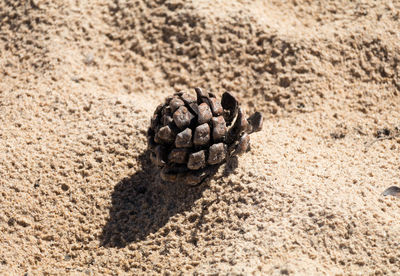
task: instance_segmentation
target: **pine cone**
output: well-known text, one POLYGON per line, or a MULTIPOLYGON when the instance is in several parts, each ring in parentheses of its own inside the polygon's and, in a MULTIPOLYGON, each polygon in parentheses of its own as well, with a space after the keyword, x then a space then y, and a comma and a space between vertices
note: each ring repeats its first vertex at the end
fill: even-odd
POLYGON ((153 163, 161 168, 161 177, 164 181, 173 182, 182 182, 188 185, 196 185, 202 182, 218 166, 225 162, 228 158, 246 151, 249 147, 249 134, 262 129, 262 116, 258 111, 246 119, 245 115, 239 106, 238 102, 229 92, 223 93, 221 104, 212 93, 203 92, 200 88, 195 88, 197 96, 182 92, 176 93, 171 97, 166 98, 165 103, 157 107, 151 120, 151 125, 148 131, 148 147, 150 151, 150 158, 153 163))

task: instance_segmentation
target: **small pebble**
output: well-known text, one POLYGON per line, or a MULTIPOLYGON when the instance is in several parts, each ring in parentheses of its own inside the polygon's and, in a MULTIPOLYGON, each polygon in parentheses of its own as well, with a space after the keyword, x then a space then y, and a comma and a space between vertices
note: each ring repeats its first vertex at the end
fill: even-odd
POLYGON ((392 186, 388 188, 381 194, 384 196, 391 195, 396 197, 400 197, 400 188, 396 186, 392 186))

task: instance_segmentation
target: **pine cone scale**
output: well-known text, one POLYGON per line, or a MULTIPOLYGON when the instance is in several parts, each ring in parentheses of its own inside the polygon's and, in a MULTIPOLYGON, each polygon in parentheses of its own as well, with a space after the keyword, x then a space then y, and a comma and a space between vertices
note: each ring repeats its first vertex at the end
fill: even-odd
POLYGON ((217 116, 219 117, 213 117, 212 120, 213 131, 212 136, 214 141, 219 141, 223 140, 227 132, 226 125, 224 118, 221 116, 217 116))
POLYGON ((208 164, 213 165, 219 164, 220 163, 225 160, 227 152, 227 146, 223 143, 219 143, 211 146, 209 150, 208 164))
POLYGON ((199 146, 207 145, 209 143, 210 139, 210 128, 208 124, 206 123, 203 124, 196 127, 193 140, 194 144, 194 145, 199 146))
POLYGON ((196 152, 189 155, 189 159, 187 165, 190 170, 197 170, 205 166, 205 151, 203 150, 196 152))
POLYGON ((223 111, 222 105, 218 102, 216 98, 210 98, 209 100, 211 109, 214 116, 222 115, 223 111))
POLYGON ((206 123, 210 121, 212 117, 213 116, 210 108, 208 104, 204 103, 203 103, 198 106, 198 124, 202 124, 206 123))
POLYGON ((189 111, 185 106, 181 106, 174 112, 173 116, 173 120, 177 127, 181 129, 182 129, 190 125, 191 121, 194 117, 195 116, 191 113, 189 111))
POLYGON ((186 128, 185 130, 177 134, 175 141, 175 146, 178 148, 188 148, 192 147, 193 143, 192 142, 192 131, 190 128, 186 128))

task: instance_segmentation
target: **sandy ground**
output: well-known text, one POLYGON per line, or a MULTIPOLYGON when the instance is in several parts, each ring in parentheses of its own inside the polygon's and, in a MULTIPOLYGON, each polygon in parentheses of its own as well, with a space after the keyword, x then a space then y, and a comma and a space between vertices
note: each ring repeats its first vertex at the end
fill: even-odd
POLYGON ((300 275, 341 274, 398 274, 400 269, 400 198, 380 195, 387 187, 400 184, 400 137, 396 136, 400 122, 400 22, 400 3, 389 1, 227 1, 104 1, 100 0, 84 1, 5 1, 0 5, 0 274, 33 274, 178 274, 296 274, 300 275), (237 96, 246 112, 261 111, 265 118, 264 129, 251 137, 252 150, 239 158, 237 166, 222 168, 214 178, 200 187, 192 188, 162 182, 145 155, 147 130, 150 116, 159 102, 177 90, 190 90, 197 86, 209 89, 219 96, 226 90, 237 96), (376 137, 386 138, 372 144, 376 137))

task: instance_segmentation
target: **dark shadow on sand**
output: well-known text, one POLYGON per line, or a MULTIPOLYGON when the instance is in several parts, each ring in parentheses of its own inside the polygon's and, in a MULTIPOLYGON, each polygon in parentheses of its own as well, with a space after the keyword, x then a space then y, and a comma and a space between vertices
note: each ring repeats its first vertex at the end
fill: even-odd
POLYGON ((112 194, 112 207, 110 208, 108 221, 104 227, 100 239, 101 245, 107 247, 113 247, 122 248, 133 242, 143 240, 151 233, 155 233, 167 223, 171 217, 186 210, 190 209, 194 202, 201 197, 203 192, 208 186, 208 179, 203 183, 195 187, 189 187, 179 183, 168 183, 161 180, 159 176, 159 170, 150 163, 147 151, 138 157, 142 168, 131 176, 123 179, 116 185, 112 194))

